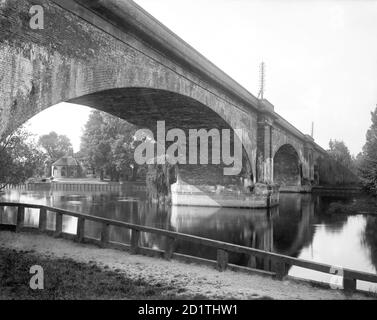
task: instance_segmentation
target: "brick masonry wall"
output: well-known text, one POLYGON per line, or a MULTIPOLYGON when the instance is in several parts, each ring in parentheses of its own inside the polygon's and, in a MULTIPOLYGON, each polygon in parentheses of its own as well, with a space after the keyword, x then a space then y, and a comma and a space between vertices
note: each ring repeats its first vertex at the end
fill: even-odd
MULTIPOLYGON (((257 112, 238 98, 230 94, 185 66, 181 65, 159 50, 148 45, 141 39, 126 30, 120 30, 93 14, 89 16, 90 23, 47 0, 1 0, 0 8, 0 137, 4 137, 30 118, 48 107, 64 101, 80 103, 108 112, 141 126, 153 129, 157 120, 166 120, 168 129, 174 126, 185 128, 224 128, 243 129, 244 149, 249 160, 244 167, 256 178, 257 168, 257 139, 264 139, 257 131, 257 112), (29 10, 33 4, 42 4, 45 14, 45 28, 41 30, 32 30, 29 26, 30 17, 29 10), (107 28, 105 33, 100 27, 107 28)), ((272 155, 285 143, 290 143, 297 149, 300 159, 304 165, 304 175, 310 171, 303 155, 303 145, 293 136, 274 127, 272 131, 272 155)), ((210 169, 207 176, 215 176, 210 169)))

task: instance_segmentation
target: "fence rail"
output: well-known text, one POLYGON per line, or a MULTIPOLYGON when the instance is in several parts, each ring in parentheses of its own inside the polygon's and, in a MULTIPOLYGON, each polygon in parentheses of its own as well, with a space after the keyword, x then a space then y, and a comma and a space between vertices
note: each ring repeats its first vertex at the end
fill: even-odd
POLYGON ((3 190, 35 190, 39 188, 43 188, 59 191, 67 191, 88 192, 117 192, 122 190, 125 188, 131 188, 135 191, 145 191, 146 187, 145 183, 135 182, 123 182, 122 184, 118 183, 97 183, 83 182, 75 183, 74 182, 62 182, 52 182, 42 183, 44 182, 36 183, 31 183, 15 185, 7 185, 3 190))
MULTIPOLYGON (((164 252, 161 252, 165 258, 169 260, 174 256, 174 249, 175 245, 178 240, 185 241, 217 249, 217 267, 221 272, 233 266, 229 264, 229 253, 239 253, 248 255, 253 258, 257 257, 261 258, 268 259, 272 262, 273 272, 265 274, 274 275, 277 279, 282 280, 291 266, 295 266, 320 272, 334 275, 334 266, 295 258, 261 250, 195 236, 123 222, 100 217, 47 206, 34 204, 2 202, 0 207, 17 207, 17 220, 15 228, 19 233, 24 227, 24 222, 25 208, 40 209, 38 231, 46 232, 47 212, 52 212, 56 214, 56 220, 55 229, 52 234, 56 237, 61 237, 65 236, 78 242, 93 242, 93 239, 89 239, 85 238, 85 221, 90 221, 102 224, 101 239, 95 242, 104 247, 110 246, 109 227, 112 226, 119 227, 131 230, 131 244, 129 250, 134 254, 141 253, 154 250, 145 248, 139 247, 140 232, 150 233, 167 237, 167 246, 164 252), (63 233, 63 215, 74 217, 78 219, 76 235, 69 235, 63 233)), ((377 275, 369 273, 342 268, 343 282, 344 290, 352 292, 356 290, 357 281, 364 281, 373 283, 377 283, 377 275)), ((205 260, 196 257, 184 256, 190 260, 205 260)), ((244 269, 244 267, 238 267, 244 269)))

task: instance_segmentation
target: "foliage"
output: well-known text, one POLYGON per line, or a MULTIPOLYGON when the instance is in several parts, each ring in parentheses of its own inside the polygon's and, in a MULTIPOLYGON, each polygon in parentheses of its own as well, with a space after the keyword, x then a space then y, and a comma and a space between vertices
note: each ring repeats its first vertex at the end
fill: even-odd
POLYGON ((358 156, 358 167, 362 180, 364 186, 367 191, 377 194, 377 107, 374 112, 371 113, 372 124, 370 128, 367 133, 366 139, 366 143, 363 148, 363 153, 358 156))
POLYGON ((0 190, 11 184, 18 184, 23 183, 29 178, 35 175, 40 175, 45 158, 42 152, 40 152, 33 140, 32 142, 31 135, 24 128, 20 128, 9 136, 0 141, 0 190))
POLYGON ((38 144, 44 149, 48 156, 50 162, 54 162, 66 155, 72 152, 72 146, 70 141, 68 137, 64 135, 59 135, 55 132, 50 132, 49 134, 41 136, 39 139, 38 144))
POLYGON ((82 154, 85 165, 100 174, 102 181, 107 173, 112 181, 118 181, 131 173, 132 177, 135 179, 137 169, 137 165, 134 161, 134 152, 135 147, 134 135, 138 128, 121 119, 99 111, 93 111, 90 115, 89 119, 85 126, 84 133, 82 137, 80 154, 82 154))
POLYGON ((352 187, 360 184, 360 180, 358 176, 352 171, 338 162, 334 159, 329 156, 327 157, 321 157, 318 159, 319 177, 319 185, 324 186, 341 186, 343 187, 348 186, 352 187))
POLYGON ((336 161, 343 166, 354 172, 356 172, 355 161, 351 155, 349 150, 348 148, 343 141, 334 140, 330 140, 329 145, 330 149, 328 151, 329 155, 336 161))
POLYGON ((360 180, 357 174, 356 161, 343 141, 334 140, 330 140, 329 145, 329 150, 327 150, 328 156, 318 158, 319 178, 319 184, 325 186, 352 186, 360 184, 360 180))
MULTIPOLYGON (((159 164, 154 164, 148 165, 148 171, 146 175, 147 194, 150 201, 162 203, 169 203, 171 200, 171 194, 170 185, 176 182, 177 176, 176 166, 170 164, 167 159, 163 165, 159 164)), ((167 157, 166 155, 161 157, 167 157)))

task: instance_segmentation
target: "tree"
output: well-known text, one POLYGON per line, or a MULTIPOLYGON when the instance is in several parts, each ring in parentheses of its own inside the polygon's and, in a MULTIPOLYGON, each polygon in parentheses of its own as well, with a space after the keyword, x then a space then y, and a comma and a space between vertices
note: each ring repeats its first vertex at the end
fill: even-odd
POLYGON ((64 135, 59 135, 55 132, 51 132, 47 135, 44 135, 39 138, 38 144, 44 149, 48 156, 50 162, 54 162, 71 152, 72 152, 72 146, 70 141, 68 137, 64 135))
POLYGON ((41 174, 41 170, 45 159, 43 154, 37 147, 36 143, 31 138, 31 134, 27 132, 24 128, 20 128, 11 135, 1 140, 0 141, 0 190, 11 184, 16 185, 24 182, 29 178, 33 177, 34 175, 41 174))
POLYGON ((356 172, 355 161, 356 160, 352 157, 348 148, 343 141, 334 140, 330 140, 329 145, 330 149, 328 151, 329 155, 336 161, 345 167, 353 172, 356 172))
POLYGON ((135 171, 138 167, 134 161, 134 137, 137 127, 136 127, 121 119, 99 111, 93 111, 90 115, 88 121, 85 126, 84 133, 81 140, 81 149, 80 153, 83 155, 84 163, 89 167, 99 173, 102 181, 107 173, 112 181, 118 181, 126 175, 130 171, 132 171, 132 176, 135 177, 135 171))
POLYGON ((371 116, 372 124, 367 133, 366 138, 366 143, 363 148, 363 152, 359 160, 359 170, 365 189, 373 193, 377 193, 377 106, 373 113, 372 111, 371 116))

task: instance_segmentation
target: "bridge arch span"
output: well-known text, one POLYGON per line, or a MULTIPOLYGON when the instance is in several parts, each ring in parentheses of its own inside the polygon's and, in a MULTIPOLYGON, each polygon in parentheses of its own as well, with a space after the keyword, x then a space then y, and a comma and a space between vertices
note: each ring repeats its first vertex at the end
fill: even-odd
POLYGON ((276 153, 275 153, 273 161, 274 165, 273 172, 274 182, 278 184, 282 187, 301 186, 302 174, 302 163, 300 160, 299 154, 295 148, 290 144, 285 144, 280 147, 276 153))
MULTIPOLYGON (((246 175, 263 188, 272 182, 273 160, 276 149, 284 143, 292 143, 298 150, 299 157, 305 165, 304 174, 308 180, 312 164, 304 161, 307 156, 306 143, 313 149, 315 145, 314 141, 307 141, 306 136, 291 125, 274 111, 274 106, 267 101, 258 99, 132 1, 128 0, 89 1, 85 0, 38 0, 38 4, 42 6, 44 15, 44 25, 42 29, 35 29, 30 26, 30 9, 36 2, 32 0, 1 0, 0 8, 0 138, 8 134, 33 116, 47 108, 62 102, 71 102, 91 106, 150 129, 154 121, 167 115, 167 126, 182 127, 208 126, 221 128, 242 129, 243 146, 251 172, 246 175)), ((211 186, 211 193, 227 189, 216 187, 234 184, 228 181, 211 186)), ((261 197, 256 197, 255 206, 265 206, 264 191, 260 190, 261 197)))
MULTIPOLYGON (((165 121, 165 135, 168 130, 177 128, 182 130, 186 133, 187 141, 187 158, 189 155, 189 131, 205 129, 208 132, 213 129, 218 129, 221 136, 221 130, 226 129, 231 130, 231 138, 233 135, 233 129, 230 124, 212 109, 204 105, 200 102, 190 97, 169 91, 151 88, 140 88, 132 87, 107 90, 94 93, 70 100, 70 102, 91 107, 111 114, 121 118, 142 128, 150 129, 154 133, 154 137, 157 139, 156 127, 158 121, 165 121)), ((201 165, 186 165, 181 167, 181 172, 187 171, 185 182, 205 184, 206 181, 213 185, 226 181, 231 184, 235 184, 240 183, 239 177, 248 178, 254 175, 252 163, 249 158, 246 149, 247 144, 243 144, 242 153, 242 171, 239 175, 232 177, 223 177, 221 173, 223 166, 206 166, 205 171, 209 174, 203 174, 203 169, 201 165)), ((211 164, 212 149, 211 151, 212 141, 213 140, 209 139, 209 151, 208 149, 209 163, 211 164)), ((233 139, 231 139, 231 149, 233 146, 233 139)))
MULTIPOLYGON (((0 69, 2 73, 0 80, 0 137, 8 134, 32 117, 47 108, 62 102, 71 102, 94 107, 144 127, 150 128, 156 125, 156 120, 166 120, 168 129, 174 123, 174 128, 219 128, 243 129, 243 145, 254 177, 256 164, 256 143, 257 117, 254 110, 246 107, 237 99, 231 97, 208 80, 203 79, 196 73, 162 54, 126 32, 114 29, 110 35, 97 27, 104 22, 93 15, 96 24, 91 23, 75 15, 50 1, 42 1, 45 14, 45 28, 41 30, 34 30, 30 28, 23 13, 29 11, 32 1, 27 0, 15 1, 6 0, 2 2, 1 9, 8 14, 0 41, 0 69)), ((0 25, 3 19, 0 15, 0 25)))

